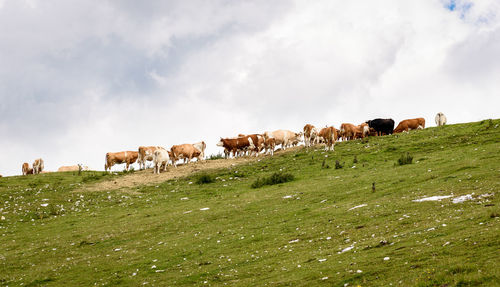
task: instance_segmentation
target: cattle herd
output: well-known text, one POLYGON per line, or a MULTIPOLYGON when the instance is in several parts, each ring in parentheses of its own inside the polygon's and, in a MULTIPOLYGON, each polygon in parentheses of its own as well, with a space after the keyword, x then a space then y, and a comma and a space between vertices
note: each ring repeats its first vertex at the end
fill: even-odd
MULTIPOLYGON (((362 138, 369 136, 379 136, 425 128, 425 118, 419 118, 403 120, 394 128, 395 123, 393 119, 379 119, 369 120, 359 125, 343 123, 338 130, 332 126, 327 126, 319 130, 311 124, 306 124, 301 132, 295 132, 287 130, 278 130, 271 132, 267 131, 261 134, 240 134, 236 137, 230 138, 221 138, 217 145, 224 149, 225 158, 243 156, 257 156, 262 153, 273 155, 277 145, 283 150, 296 145, 303 141, 306 148, 323 143, 326 150, 334 150, 335 142, 340 140, 344 141, 362 138)), ((176 167, 179 160, 188 163, 195 158, 199 161, 203 160, 206 147, 205 141, 191 144, 174 145, 168 150, 160 146, 140 146, 137 151, 108 152, 105 156, 105 171, 111 170, 112 165, 125 163, 127 171, 132 163, 138 162, 140 169, 145 169, 147 161, 153 161, 153 173, 158 174, 162 171, 166 171, 169 164, 176 167)), ((44 161, 40 158, 35 160, 31 168, 25 161, 22 166, 22 175, 42 173, 44 167, 44 161)), ((85 170, 89 168, 79 165, 59 167, 58 171, 65 171, 85 170)), ((436 126, 445 125, 447 120, 443 113, 438 113, 435 118, 436 126)))

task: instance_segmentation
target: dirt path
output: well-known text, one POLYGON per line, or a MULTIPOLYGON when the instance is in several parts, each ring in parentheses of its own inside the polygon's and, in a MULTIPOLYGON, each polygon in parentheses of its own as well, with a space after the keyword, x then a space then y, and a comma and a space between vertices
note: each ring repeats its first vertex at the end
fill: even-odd
POLYGON ((151 185, 176 178, 184 177, 201 170, 206 170, 230 167, 229 166, 252 162, 263 158, 263 156, 259 156, 258 158, 252 157, 253 158, 247 157, 232 159, 207 160, 200 162, 194 162, 184 165, 180 165, 176 168, 172 166, 168 167, 167 171, 160 174, 153 174, 152 169, 148 169, 139 171, 110 180, 100 182, 93 184, 87 185, 74 192, 93 191, 114 190, 118 189, 131 192, 130 188, 142 185, 151 185))

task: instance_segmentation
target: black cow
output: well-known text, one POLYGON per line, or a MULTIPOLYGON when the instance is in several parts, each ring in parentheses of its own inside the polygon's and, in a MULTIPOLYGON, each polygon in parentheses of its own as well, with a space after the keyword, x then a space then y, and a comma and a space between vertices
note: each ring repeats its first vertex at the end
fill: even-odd
POLYGON ((393 119, 384 119, 376 118, 378 119, 370 120, 366 121, 370 128, 374 128, 378 135, 387 134, 392 134, 393 132, 395 123, 393 119))

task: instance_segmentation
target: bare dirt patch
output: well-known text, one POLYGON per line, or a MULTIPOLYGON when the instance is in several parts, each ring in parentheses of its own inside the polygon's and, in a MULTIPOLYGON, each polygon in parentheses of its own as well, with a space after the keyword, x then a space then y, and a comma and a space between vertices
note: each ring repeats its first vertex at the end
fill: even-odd
POLYGON ((172 179, 184 177, 196 172, 203 170, 207 170, 225 168, 235 165, 252 162, 264 157, 259 157, 245 157, 233 159, 229 159, 207 160, 199 162, 194 162, 183 165, 178 165, 177 168, 170 166, 168 167, 167 171, 160 174, 153 174, 153 169, 148 169, 136 172, 114 179, 87 185, 74 192, 91 191, 120 190, 134 193, 130 188, 143 185, 151 185, 163 182, 172 179))

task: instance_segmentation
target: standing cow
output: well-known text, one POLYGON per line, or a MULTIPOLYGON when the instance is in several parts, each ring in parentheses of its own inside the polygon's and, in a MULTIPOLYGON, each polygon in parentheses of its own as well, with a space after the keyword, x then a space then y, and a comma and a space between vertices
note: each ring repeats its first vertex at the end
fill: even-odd
POLYGON ((25 163, 22 164, 22 175, 26 175, 29 174, 30 168, 29 164, 25 162, 25 163))
POLYGON ((153 159, 153 154, 155 150, 163 147, 155 146, 140 146, 138 149, 138 156, 137 161, 139 164, 139 168, 141 169, 145 169, 147 160, 148 161, 152 161, 153 159))
POLYGON ((111 167, 116 164, 119 164, 126 163, 126 170, 128 170, 131 163, 132 164, 137 161, 138 156, 138 152, 136 151, 124 151, 122 152, 110 152, 106 153, 105 160, 105 171, 111 170, 111 167))
POLYGON ((201 153, 199 158, 201 158, 201 160, 204 160, 206 145, 204 141, 202 141, 200 142, 194 143, 193 146, 198 149, 201 153))
POLYGON ((198 161, 201 161, 201 151, 195 147, 194 146, 193 144, 182 144, 180 145, 174 145, 171 147, 172 161, 173 164, 175 168, 176 167, 176 163, 179 159, 183 159, 185 164, 186 162, 190 163, 191 159, 195 157, 198 158, 198 161))
POLYGON ((39 158, 35 160, 33 164, 33 174, 38 174, 42 172, 44 168, 44 163, 43 159, 39 158))
POLYGON ((256 148, 251 137, 239 137, 237 138, 221 138, 217 145, 224 148, 224 151, 227 159, 230 155, 231 152, 235 158, 239 151, 253 150, 256 148))
POLYGON ((328 127, 326 127, 320 130, 319 135, 319 137, 323 138, 325 145, 325 150, 327 151, 329 150, 334 151, 335 139, 337 138, 336 133, 336 129, 332 126, 328 127))
POLYGON ((271 138, 275 138, 276 142, 276 146, 281 144, 282 149, 284 150, 288 147, 295 141, 300 141, 301 136, 302 138, 302 133, 297 133, 287 130, 275 130, 277 131, 270 132, 266 132, 262 135, 264 135, 264 139, 271 138))
POLYGON ((163 170, 165 171, 167 170, 167 166, 170 159, 169 152, 163 148, 159 148, 154 151, 153 156, 153 161, 154 165, 153 169, 153 173, 160 174, 160 170, 161 170, 163 166, 163 170))
POLYGON ((446 124, 447 123, 447 119, 445 115, 441 112, 437 113, 437 114, 435 118, 435 121, 437 126, 442 126, 446 124))
POLYGON ((394 129, 394 125, 395 123, 393 119, 383 119, 377 118, 377 119, 366 121, 367 125, 368 123, 369 128, 373 128, 377 133, 377 135, 382 136, 380 135, 386 134, 388 135, 393 133, 394 129))
POLYGON ((317 128, 310 124, 306 124, 303 129, 304 143, 305 147, 309 147, 313 145, 318 144, 319 136, 318 137, 319 132, 318 132, 317 128))

